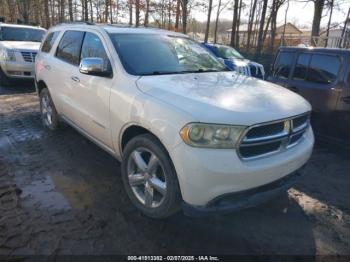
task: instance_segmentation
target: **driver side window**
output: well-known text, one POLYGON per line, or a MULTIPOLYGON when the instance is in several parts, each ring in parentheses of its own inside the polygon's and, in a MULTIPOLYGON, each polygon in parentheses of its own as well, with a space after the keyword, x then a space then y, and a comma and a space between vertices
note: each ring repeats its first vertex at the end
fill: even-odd
POLYGON ((85 58, 101 58, 104 60, 105 66, 106 69, 111 70, 111 66, 106 52, 102 42, 101 41, 99 37, 95 34, 86 31, 81 51, 80 61, 85 58))

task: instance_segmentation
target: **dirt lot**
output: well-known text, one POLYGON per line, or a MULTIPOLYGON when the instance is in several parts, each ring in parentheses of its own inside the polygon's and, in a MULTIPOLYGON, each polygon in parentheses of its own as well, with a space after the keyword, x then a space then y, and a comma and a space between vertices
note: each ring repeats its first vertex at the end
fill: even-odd
POLYGON ((155 221, 142 216, 132 207, 123 190, 120 175, 120 163, 69 127, 51 133, 42 128, 36 94, 31 86, 20 87, 0 88, 0 254, 190 254, 310 254, 350 255, 350 154, 346 151, 340 151, 330 146, 318 145, 306 170, 306 174, 293 189, 280 198, 258 207, 224 216, 205 218, 190 218, 180 214, 164 221, 155 221))

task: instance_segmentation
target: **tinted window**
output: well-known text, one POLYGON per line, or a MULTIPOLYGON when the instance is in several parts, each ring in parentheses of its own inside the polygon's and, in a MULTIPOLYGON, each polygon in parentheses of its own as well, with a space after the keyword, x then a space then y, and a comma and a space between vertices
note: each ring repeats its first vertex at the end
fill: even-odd
POLYGON ((165 35, 141 34, 110 34, 111 39, 117 51, 123 65, 127 72, 134 75, 171 74, 182 74, 196 72, 227 71, 226 67, 216 59, 214 55, 205 48, 193 40, 185 37, 181 37, 165 35))
POLYGON ((339 71, 340 65, 340 61, 338 57, 334 56, 322 55, 317 55, 317 54, 312 56, 309 70, 307 80, 312 82, 319 83, 329 84, 334 82, 337 78, 337 75, 339 71))
POLYGON ((298 80, 305 80, 307 75, 308 68, 311 55, 309 54, 300 54, 298 57, 298 58, 294 71, 293 75, 293 79, 298 80))
POLYGON ((294 57, 294 53, 288 52, 280 52, 276 60, 276 62, 274 68, 274 76, 279 78, 288 79, 291 69, 294 57))
POLYGON ((87 32, 85 35, 84 40, 82 47, 81 54, 81 59, 86 58, 96 57, 108 60, 108 57, 106 53, 103 45, 99 37, 96 35, 92 33, 87 32))
POLYGON ((3 41, 24 41, 41 42, 43 37, 45 33, 45 30, 39 29, 26 28, 14 27, 1 27, 0 34, 0 40, 3 41))
POLYGON ((78 65, 80 61, 80 51, 84 34, 84 32, 76 31, 66 31, 63 36, 61 40, 57 49, 56 56, 61 59, 65 61, 74 65, 78 65))
POLYGON ((60 32, 58 31, 54 32, 52 32, 48 34, 48 35, 43 43, 41 50, 42 52, 46 52, 46 53, 50 52, 51 49, 60 32))
POLYGON ((109 60, 103 44, 98 36, 92 33, 87 32, 85 35, 82 47, 81 54, 81 58, 79 59, 88 58, 101 58, 103 59, 105 63, 105 67, 107 70, 111 70, 109 60))

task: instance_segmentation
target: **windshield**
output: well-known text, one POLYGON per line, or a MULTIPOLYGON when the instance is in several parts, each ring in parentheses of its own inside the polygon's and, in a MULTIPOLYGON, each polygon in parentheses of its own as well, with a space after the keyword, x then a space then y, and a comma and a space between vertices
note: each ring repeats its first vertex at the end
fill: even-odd
POLYGON ((41 42, 42 38, 45 33, 45 31, 40 29, 22 28, 14 27, 1 27, 0 34, 0 40, 3 41, 26 41, 37 42, 41 42))
POLYGON ((183 37, 169 36, 165 35, 143 34, 109 34, 125 69, 129 73, 135 75, 148 75, 171 74, 177 74, 199 72, 227 71, 226 67, 209 52, 199 44, 193 40, 183 37))
POLYGON ((221 57, 225 59, 235 58, 240 59, 244 59, 244 57, 237 51, 233 48, 229 47, 222 46, 218 47, 218 51, 221 57))

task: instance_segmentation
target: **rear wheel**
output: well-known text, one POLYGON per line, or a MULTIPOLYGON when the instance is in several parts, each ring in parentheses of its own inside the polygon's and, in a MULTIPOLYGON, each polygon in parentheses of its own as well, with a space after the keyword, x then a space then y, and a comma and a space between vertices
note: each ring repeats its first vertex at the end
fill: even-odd
POLYGON ((42 122, 43 122, 44 126, 52 130, 58 129, 59 125, 59 118, 55 107, 52 100, 49 92, 47 88, 44 88, 40 93, 40 106, 42 122))
POLYGON ((153 218, 165 218, 177 212, 180 208, 181 196, 176 173, 166 150, 156 137, 150 134, 138 136, 129 141, 124 151, 122 165, 122 174, 124 186, 129 197, 133 204, 144 214, 153 218))
POLYGON ((0 67, 0 86, 8 86, 10 85, 10 81, 9 76, 8 78, 0 67))

